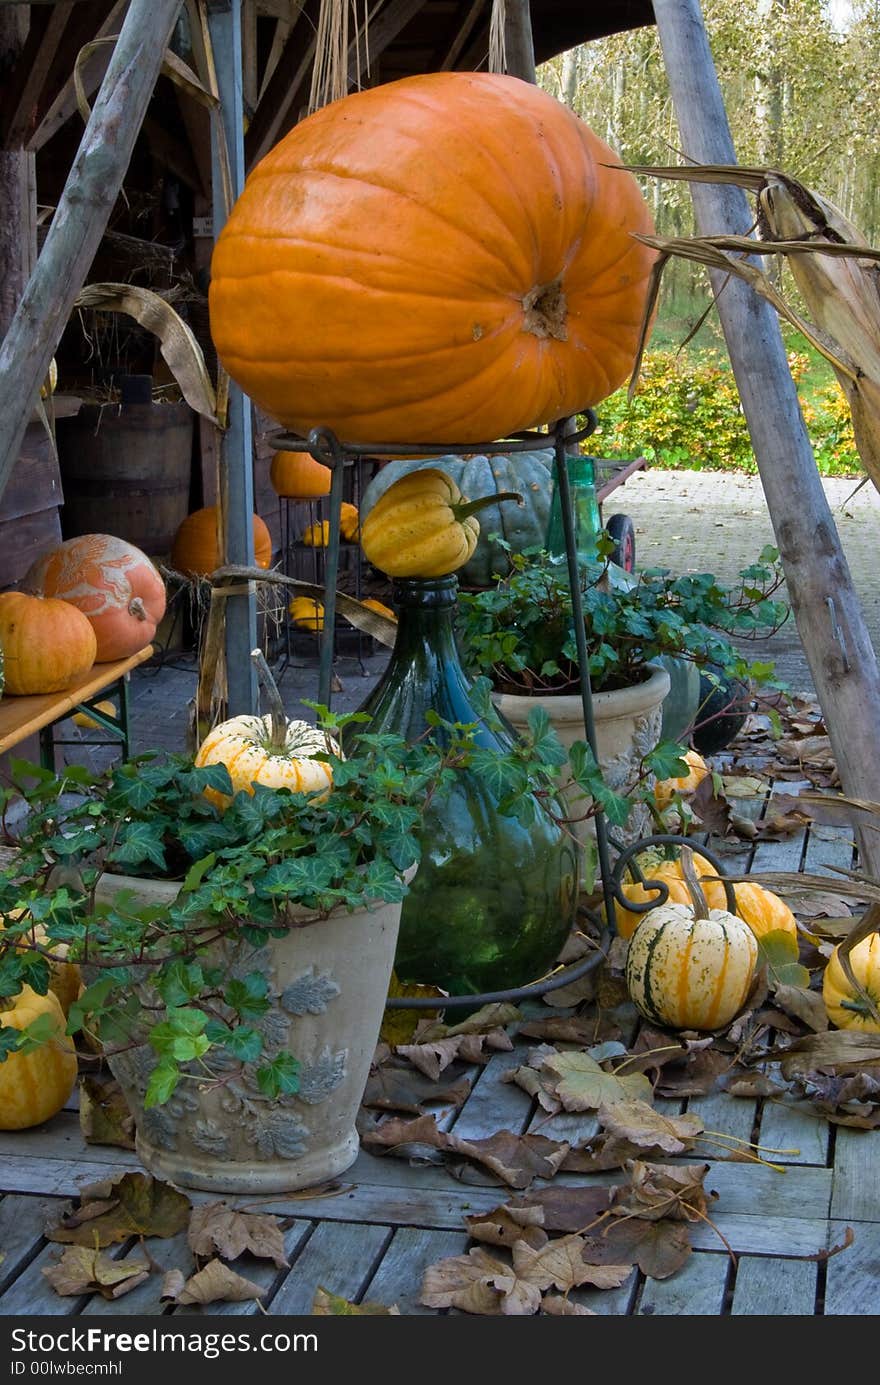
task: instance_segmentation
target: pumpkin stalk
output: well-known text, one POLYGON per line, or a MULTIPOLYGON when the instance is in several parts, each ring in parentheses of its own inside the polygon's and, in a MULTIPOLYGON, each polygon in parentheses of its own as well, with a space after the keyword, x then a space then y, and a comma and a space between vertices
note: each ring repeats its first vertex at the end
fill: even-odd
POLYGON ((684 846, 681 853, 681 865, 682 875, 693 905, 694 919, 707 919, 709 915, 707 900, 697 877, 694 865, 693 853, 690 847, 684 846))
POLYGON ((253 649, 250 657, 255 666, 258 678, 268 700, 271 718, 270 748, 278 754, 285 750, 287 737, 288 721, 281 696, 261 649, 253 649))
POLYGON ((449 506, 457 522, 461 521, 489 506, 503 501, 514 500, 521 508, 524 504, 524 498, 520 493, 512 492, 500 492, 490 496, 486 496, 470 501, 463 501, 449 506))

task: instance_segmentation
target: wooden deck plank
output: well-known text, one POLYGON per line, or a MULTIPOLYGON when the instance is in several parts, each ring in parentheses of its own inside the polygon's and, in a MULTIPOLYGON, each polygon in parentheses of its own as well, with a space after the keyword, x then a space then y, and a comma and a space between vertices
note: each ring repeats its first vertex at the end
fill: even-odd
POLYGON ((261 1206, 261 1210, 313 1218, 327 1223, 348 1222, 383 1225, 387 1227, 403 1226, 459 1230, 463 1227, 465 1216, 478 1212, 491 1210, 506 1200, 512 1190, 496 1187, 490 1189, 460 1184, 454 1186, 451 1179, 448 1193, 432 1190, 422 1191, 417 1187, 400 1188, 362 1183, 340 1198, 320 1198, 285 1201, 282 1196, 261 1206))
POLYGON ((826 1220, 818 1218, 775 1217, 717 1212, 712 1208, 709 1213, 714 1227, 702 1222, 689 1224, 690 1241, 696 1250, 721 1250, 725 1248, 718 1233, 720 1232, 736 1254, 775 1257, 800 1257, 818 1254, 825 1248, 828 1224, 826 1220))
POLYGON ((468 1233, 444 1232, 410 1228, 399 1228, 395 1233, 364 1293, 364 1299, 390 1307, 396 1305, 402 1315, 436 1315, 438 1310, 427 1308, 418 1301, 425 1269, 443 1259, 465 1253, 469 1242, 468 1233))
POLYGON ((4 1256, 0 1264, 0 1294, 6 1289, 42 1245, 43 1232, 47 1220, 63 1207, 63 1202, 50 1198, 40 1198, 11 1195, 4 1198, 0 1204, 0 1248, 4 1256))
POLYGON ((722 1313, 731 1263, 727 1254, 696 1253, 691 1257, 677 1274, 666 1280, 646 1279, 635 1310, 637 1315, 718 1315, 722 1313))
MULTIPOLYGON (((0 1190, 6 1192, 65 1197, 77 1197, 83 1184, 106 1179, 109 1171, 107 1163, 90 1160, 74 1160, 62 1158, 42 1158, 28 1159, 21 1156, 0 1155, 0 1190)), ((125 1167, 142 1168, 139 1162, 125 1167)), ((126 1170, 120 1166, 120 1173, 126 1170)), ((119 1151, 124 1156, 127 1151, 119 1151)))
POLYGON ((317 1227, 278 1290, 267 1305, 272 1314, 310 1314, 316 1290, 320 1287, 350 1300, 358 1299, 371 1279, 392 1235, 391 1227, 349 1222, 335 1225, 324 1223, 317 1227))
MULTIPOLYGON (((880 1226, 876 1222, 868 1225, 858 1225, 853 1228, 855 1235, 853 1245, 828 1259, 823 1315, 877 1316, 878 1311, 878 1285, 880 1281, 880 1226)), ((848 1222, 832 1222, 829 1227, 829 1247, 842 1244, 848 1222)))
MULTIPOLYGON (((704 1096, 690 1097, 687 1104, 687 1112, 699 1116, 706 1131, 717 1132, 748 1142, 751 1138, 757 1104, 753 1099, 733 1098, 723 1093, 711 1093, 704 1096)), ((722 1140, 710 1144, 714 1136, 707 1136, 707 1142, 699 1144, 699 1152, 719 1156, 724 1153, 726 1142, 722 1140)))
POLYGON ((783 1152, 762 1152, 763 1157, 779 1163, 798 1163, 824 1166, 827 1162, 829 1146, 829 1127, 823 1117, 780 1102, 765 1100, 761 1114, 759 1142, 770 1150, 783 1152))
POLYGON ((851 829, 812 825, 809 829, 809 834, 804 866, 806 872, 840 878, 838 874, 832 867, 836 866, 845 869, 852 868, 854 849, 853 833, 851 829))
POLYGON ((631 1314, 640 1283, 640 1276, 638 1270, 634 1268, 624 1283, 615 1289, 601 1290, 584 1288, 573 1291, 570 1296, 575 1301, 590 1309, 595 1313, 602 1316, 626 1316, 631 1314))
POLYGON ((840 1126, 836 1129, 831 1216, 865 1223, 880 1222, 880 1194, 878 1190, 878 1170, 880 1166, 880 1130, 869 1131, 840 1126))
POLYGON ((501 1081, 501 1075, 525 1063, 528 1049, 518 1043, 513 1050, 494 1053, 478 1078, 469 1096, 451 1125, 456 1137, 471 1140, 489 1137, 502 1130, 509 1130, 521 1134, 527 1126, 532 1104, 526 1093, 515 1084, 501 1081))
POLYGON ((0 1316, 39 1315, 63 1316, 73 1314, 84 1296, 59 1296, 43 1275, 42 1270, 56 1264, 60 1258, 63 1247, 53 1243, 44 1246, 0 1296, 0 1316))
POLYGON ((818 1267, 814 1262, 745 1256, 739 1260, 731 1310, 732 1315, 795 1316, 811 1316, 815 1313, 818 1267))
POLYGON ((73 1162, 103 1163, 116 1165, 120 1172, 128 1169, 140 1170, 143 1166, 135 1153, 119 1146, 87 1144, 83 1137, 77 1111, 64 1109, 49 1121, 37 1127, 11 1132, 0 1132, 0 1158, 8 1156, 31 1160, 48 1158, 73 1162))

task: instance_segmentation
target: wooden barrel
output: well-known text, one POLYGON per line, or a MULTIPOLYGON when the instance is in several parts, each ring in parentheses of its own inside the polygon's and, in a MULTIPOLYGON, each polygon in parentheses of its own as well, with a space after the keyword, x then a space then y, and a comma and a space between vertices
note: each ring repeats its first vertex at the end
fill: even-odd
POLYGON ((180 524, 189 512, 190 483, 194 413, 186 403, 123 403, 119 405, 84 404, 76 417, 57 422, 57 441, 64 500, 61 518, 62 533, 65 539, 89 533, 108 533, 128 541, 150 556, 167 555, 180 524))

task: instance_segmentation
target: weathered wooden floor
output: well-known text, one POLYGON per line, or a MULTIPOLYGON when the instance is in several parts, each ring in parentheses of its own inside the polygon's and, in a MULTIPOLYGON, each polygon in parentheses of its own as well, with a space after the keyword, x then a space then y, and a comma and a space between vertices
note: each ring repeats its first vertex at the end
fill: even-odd
MULTIPOLYGON (((574 1296, 599 1313, 617 1315, 874 1315, 880 1310, 880 1132, 830 1125, 825 1119, 766 1100, 737 1099, 720 1093, 661 1106, 698 1112, 707 1130, 721 1131, 789 1153, 771 1156, 786 1167, 782 1173, 756 1163, 713 1159, 703 1187, 718 1193, 711 1210, 713 1226, 696 1222, 690 1228, 694 1252, 682 1270, 667 1280, 645 1279, 636 1270, 619 1290, 578 1290, 574 1296), (842 1241, 852 1227, 853 1245, 825 1261, 821 1253, 842 1241)), ((443 1167, 362 1153, 335 1195, 248 1204, 292 1219, 284 1236, 291 1268, 276 1270, 269 1262, 240 1257, 233 1268, 265 1286, 264 1307, 272 1315, 309 1314, 318 1285, 349 1299, 396 1304, 402 1314, 426 1313, 418 1300, 423 1270, 443 1257, 463 1253, 470 1244, 463 1217, 503 1204, 510 1190, 473 1171, 474 1182, 457 1181, 443 1167)), ((83 1143, 76 1109, 68 1109, 37 1130, 0 1135, 0 1314, 241 1314, 261 1311, 253 1302, 187 1309, 160 1303, 158 1274, 118 1301, 56 1296, 40 1271, 58 1258, 60 1248, 43 1239, 44 1223, 85 1183, 141 1166, 134 1153, 83 1143)), ((529 1041, 521 1041, 513 1052, 497 1053, 485 1067, 474 1069, 474 1086, 464 1106, 441 1122, 461 1137, 482 1138, 503 1130, 537 1130, 554 1138, 583 1139, 597 1128, 587 1116, 563 1115, 548 1119, 519 1087, 499 1081, 504 1070, 523 1061, 529 1041)), ((852 844, 845 832, 826 829, 743 849, 736 868, 813 870, 852 861, 852 844)), ((172 1240, 149 1240, 150 1255, 163 1266, 193 1271, 183 1232, 172 1240)), ((556 1176, 553 1185, 620 1182, 620 1173, 556 1176)), ((193 1201, 213 1201, 211 1195, 194 1193, 193 1201)), ((134 1243, 113 1248, 122 1257, 134 1243)))

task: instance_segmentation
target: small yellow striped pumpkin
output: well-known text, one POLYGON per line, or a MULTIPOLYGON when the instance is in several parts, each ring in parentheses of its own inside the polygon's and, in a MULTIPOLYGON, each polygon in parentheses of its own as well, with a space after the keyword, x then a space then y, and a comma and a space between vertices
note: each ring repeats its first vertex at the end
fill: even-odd
POLYGON ((0 1130, 19 1130, 41 1125, 61 1110, 72 1093, 77 1078, 78 1064, 73 1042, 65 1032, 66 1022, 60 1002, 52 991, 40 996, 27 985, 0 1014, 3 1026, 22 1030, 44 1016, 51 1021, 52 1037, 28 1053, 12 1052, 0 1066, 0 1130))
POLYGON ((504 500, 514 499, 522 503, 521 495, 505 492, 471 501, 463 497, 456 483, 441 469, 430 468, 403 475, 389 487, 372 508, 361 526, 361 546, 368 561, 388 576, 427 578, 450 574, 462 567, 474 553, 480 531, 476 511, 504 500))
MULTIPOLYGON (((762 938, 772 931, 784 931, 797 941, 798 935, 796 919, 790 907, 778 896, 758 882, 736 882, 733 886, 736 903, 736 914, 748 924, 757 938, 762 938)), ((640 863, 646 880, 659 880, 666 884, 670 894, 667 902, 690 903, 690 897, 683 878, 680 859, 663 862, 656 866, 640 863)), ((725 889, 714 868, 705 858, 695 853, 694 864, 710 909, 727 910, 727 901, 725 889)), ((644 914, 627 911, 618 905, 616 912, 616 929, 619 936, 629 940, 644 914)), ((637 881, 625 882, 621 888, 627 898, 639 903, 657 900, 657 892, 648 890, 637 881)))
MULTIPOLYGON (((826 965, 823 975, 822 996, 829 1019, 837 1028, 880 1033, 880 1026, 867 1008, 865 1001, 854 989, 845 976, 839 957, 839 945, 834 950, 826 965)), ((848 955, 853 973, 878 1007, 880 1007, 880 933, 875 932, 856 945, 848 955)))
POLYGON ((751 986, 758 955, 757 939, 747 923, 724 910, 710 909, 706 917, 698 917, 692 904, 667 903, 644 914, 629 942, 625 972, 627 988, 636 1008, 652 1022, 678 1030, 712 1031, 725 1027, 742 1007, 751 986))
MULTIPOLYGON (((234 794, 243 790, 253 795, 255 783, 277 789, 285 788, 295 792, 326 791, 332 782, 332 770, 329 764, 313 759, 314 755, 332 748, 323 733, 306 721, 294 720, 287 723, 284 744, 278 749, 273 743, 273 721, 271 713, 264 716, 244 715, 230 719, 214 728, 202 744, 194 761, 197 767, 223 763, 229 772, 234 794)), ((205 790, 206 797, 219 808, 224 809, 232 799, 228 796, 210 788, 205 790)))

